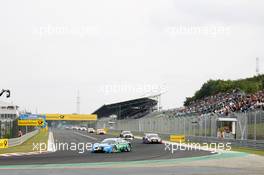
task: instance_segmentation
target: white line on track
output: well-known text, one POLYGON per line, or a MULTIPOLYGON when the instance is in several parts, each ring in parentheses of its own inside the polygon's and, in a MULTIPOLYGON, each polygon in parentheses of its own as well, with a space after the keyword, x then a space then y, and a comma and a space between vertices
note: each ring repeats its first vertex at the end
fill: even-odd
POLYGON ((43 151, 41 152, 37 151, 35 152, 30 152, 22 153, 24 152, 12 153, 0 154, 0 158, 1 156, 5 157, 18 156, 32 155, 36 155, 44 153, 48 153, 48 151, 43 151))
POLYGON ((97 140, 97 138, 86 135, 78 132, 74 132, 75 134, 80 135, 84 137, 85 137, 89 138, 93 140, 97 140))
POLYGON ((56 150, 54 142, 53 132, 49 132, 48 142, 48 146, 47 151, 50 152, 56 152, 56 150))

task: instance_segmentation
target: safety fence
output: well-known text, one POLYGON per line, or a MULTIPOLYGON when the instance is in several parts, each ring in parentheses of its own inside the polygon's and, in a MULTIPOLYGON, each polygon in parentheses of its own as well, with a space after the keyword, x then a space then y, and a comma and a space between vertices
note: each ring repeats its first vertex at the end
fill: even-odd
POLYGON ((227 139, 241 141, 245 140, 260 141, 261 144, 263 144, 264 138, 264 111, 251 111, 253 112, 241 113, 234 113, 228 116, 222 116, 214 114, 210 114, 201 116, 180 116, 182 117, 174 116, 170 117, 166 115, 166 113, 161 114, 137 119, 117 120, 109 119, 98 120, 97 127, 107 127, 111 129, 120 130, 129 130, 139 132, 154 132, 162 134, 181 134, 186 136, 192 139, 196 138, 202 141, 205 138, 209 139, 210 138, 214 139, 215 138, 219 139, 219 131, 223 125, 224 126, 229 123, 224 120, 226 119, 231 121, 235 121, 234 124, 230 123, 231 127, 233 127, 233 133, 228 131, 224 133, 224 137, 221 139, 227 139), (225 121, 219 122, 220 117, 225 121))

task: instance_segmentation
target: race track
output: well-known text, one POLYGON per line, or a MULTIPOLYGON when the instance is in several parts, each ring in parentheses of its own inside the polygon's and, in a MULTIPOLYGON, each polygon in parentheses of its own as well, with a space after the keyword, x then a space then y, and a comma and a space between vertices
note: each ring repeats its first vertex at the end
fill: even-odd
MULTIPOLYGON (((199 156, 210 155, 211 153, 203 151, 176 151, 173 155, 170 151, 165 151, 165 144, 142 144, 141 140, 136 139, 131 142, 132 144, 132 152, 116 153, 107 154, 105 153, 92 153, 88 151, 81 154, 76 151, 63 150, 57 151, 53 153, 45 153, 38 155, 19 156, 7 157, 0 157, 0 165, 20 165, 53 164, 61 164, 84 163, 112 162, 136 161, 143 160, 155 160, 172 159, 188 157, 195 157, 199 156)), ((89 134, 84 131, 60 130, 57 129, 53 131, 55 143, 72 143, 70 142, 79 143, 94 143, 102 141, 105 138, 114 137, 110 135, 101 135, 89 134)))

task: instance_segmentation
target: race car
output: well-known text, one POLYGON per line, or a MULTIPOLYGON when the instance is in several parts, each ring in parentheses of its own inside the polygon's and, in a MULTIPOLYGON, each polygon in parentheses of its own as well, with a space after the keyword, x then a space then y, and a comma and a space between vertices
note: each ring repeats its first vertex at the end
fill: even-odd
POLYGON ((87 131, 87 128, 85 127, 80 127, 79 130, 83 131, 87 131))
POLYGON ((124 152, 130 152, 132 148, 130 142, 127 141, 120 138, 106 138, 108 139, 104 139, 101 143, 95 143, 92 148, 92 152, 94 153, 101 152, 107 153, 124 152))
POLYGON ((120 133, 120 137, 124 139, 133 140, 134 138, 134 136, 131 131, 123 131, 120 133))
POLYGON ((95 133, 95 129, 93 128, 88 128, 87 132, 90 133, 95 133))
POLYGON ((161 145, 162 141, 161 138, 157 135, 159 134, 151 133, 146 133, 143 138, 143 143, 160 143, 161 145))
POLYGON ((75 126, 72 126, 71 129, 74 130, 79 130, 79 127, 75 126))
POLYGON ((99 135, 105 135, 106 133, 104 129, 97 129, 96 134, 99 135))

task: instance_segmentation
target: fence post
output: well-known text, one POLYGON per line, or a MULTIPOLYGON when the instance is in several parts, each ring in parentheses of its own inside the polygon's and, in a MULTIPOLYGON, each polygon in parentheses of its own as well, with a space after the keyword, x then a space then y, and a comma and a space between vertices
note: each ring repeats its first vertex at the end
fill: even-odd
POLYGON ((257 135, 256 130, 256 123, 257 125, 256 118, 257 112, 255 112, 254 119, 254 139, 256 142, 256 133, 257 135))
POLYGON ((183 123, 184 131, 184 137, 186 133, 185 132, 186 132, 185 127, 185 118, 183 118, 183 123))
POLYGON ((206 116, 207 118, 206 114, 204 118, 205 124, 205 132, 204 130, 205 134, 205 137, 207 137, 207 130, 206 126, 207 128, 206 123, 206 116))

